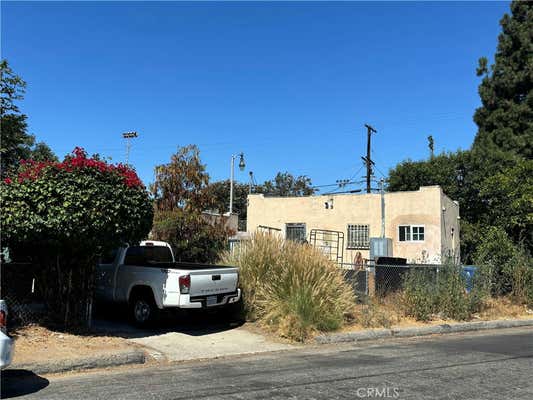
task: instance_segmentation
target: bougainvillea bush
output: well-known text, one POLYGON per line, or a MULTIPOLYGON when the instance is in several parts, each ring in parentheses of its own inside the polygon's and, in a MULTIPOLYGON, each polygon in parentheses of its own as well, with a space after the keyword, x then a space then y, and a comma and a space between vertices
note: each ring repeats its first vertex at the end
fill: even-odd
POLYGON ((96 156, 89 157, 83 149, 77 148, 61 162, 46 162, 22 161, 17 173, 4 179, 1 184, 1 210, 2 248, 8 247, 14 256, 29 258, 40 267, 41 277, 37 283, 46 301, 50 317, 67 328, 84 325, 88 322, 92 298, 95 267, 99 255, 123 243, 134 243, 146 237, 151 228, 153 216, 153 205, 146 189, 133 169, 122 164, 112 165, 96 156))

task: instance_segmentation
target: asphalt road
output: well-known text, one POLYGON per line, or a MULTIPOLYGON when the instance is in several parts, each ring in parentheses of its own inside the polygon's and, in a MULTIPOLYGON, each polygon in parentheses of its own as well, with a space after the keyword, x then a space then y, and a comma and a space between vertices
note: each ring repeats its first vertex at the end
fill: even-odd
POLYGON ((533 328, 494 331, 490 332, 356 344, 332 345, 226 359, 95 372, 82 374, 48 377, 39 377, 28 372, 26 376, 15 376, 4 371, 2 378, 2 398, 15 397, 19 399, 195 399, 359 399, 389 398, 410 399, 533 399, 533 328))

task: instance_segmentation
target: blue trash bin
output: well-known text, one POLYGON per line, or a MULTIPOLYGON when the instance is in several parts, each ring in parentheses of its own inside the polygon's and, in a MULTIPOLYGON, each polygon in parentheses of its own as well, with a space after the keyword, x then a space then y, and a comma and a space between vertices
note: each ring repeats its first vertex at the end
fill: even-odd
POLYGON ((477 270, 477 266, 468 265, 462 267, 462 273, 465 279, 465 287, 467 294, 468 292, 469 294, 473 287, 475 271, 477 270))

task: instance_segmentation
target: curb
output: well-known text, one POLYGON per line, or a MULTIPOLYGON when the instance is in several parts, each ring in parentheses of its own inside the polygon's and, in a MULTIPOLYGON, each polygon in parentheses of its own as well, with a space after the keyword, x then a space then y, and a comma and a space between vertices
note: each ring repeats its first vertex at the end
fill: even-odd
POLYGON ((110 355, 103 355, 84 358, 60 360, 55 362, 41 363, 13 364, 5 371, 11 371, 11 374, 24 373, 29 370, 36 374, 47 374, 94 369, 118 366, 132 364, 144 364, 146 360, 145 352, 138 350, 133 350, 110 355))
POLYGON ((423 327, 400 328, 392 329, 374 329, 355 332, 320 335, 315 338, 316 343, 323 344, 353 342, 388 338, 405 337, 413 337, 437 334, 443 334, 494 329, 521 327, 533 326, 533 319, 527 319, 523 320, 499 320, 459 323, 450 325, 446 324, 423 327))

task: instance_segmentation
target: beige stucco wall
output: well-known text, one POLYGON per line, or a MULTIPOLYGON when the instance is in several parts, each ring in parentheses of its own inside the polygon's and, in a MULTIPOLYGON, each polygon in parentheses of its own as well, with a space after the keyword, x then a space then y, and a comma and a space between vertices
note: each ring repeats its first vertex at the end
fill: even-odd
MULTIPOLYGON (((347 224, 368 224, 370 237, 379 237, 381 233, 381 194, 360 194, 326 195, 303 197, 267 197, 252 194, 248 196, 247 230, 254 233, 260 225, 281 229, 283 235, 286 223, 305 223, 307 239, 311 229, 325 229, 345 232, 344 262, 352 262, 357 251, 361 252, 364 258, 369 258, 369 250, 354 250, 346 249, 347 231, 347 224), (332 200, 333 209, 326 209, 324 203, 332 200)), ((451 235, 448 242, 443 243, 443 232, 448 232, 443 229, 442 204, 454 214, 445 220, 448 226, 452 226, 454 220, 457 225, 458 207, 444 195, 439 186, 421 187, 418 191, 385 193, 385 236, 393 239, 393 256, 406 258, 411 262, 440 262, 443 250, 451 248, 451 235), (423 225, 425 229, 425 240, 421 242, 399 242, 398 225, 423 225)), ((454 234, 458 238, 458 225, 454 234)), ((460 243, 456 239, 456 248, 460 243)))
POLYGON ((441 197, 442 223, 441 227, 443 240, 442 241, 442 248, 441 252, 444 257, 450 257, 459 262, 460 260, 460 239, 459 241, 460 233, 460 208, 458 203, 453 201, 443 193, 441 197))

